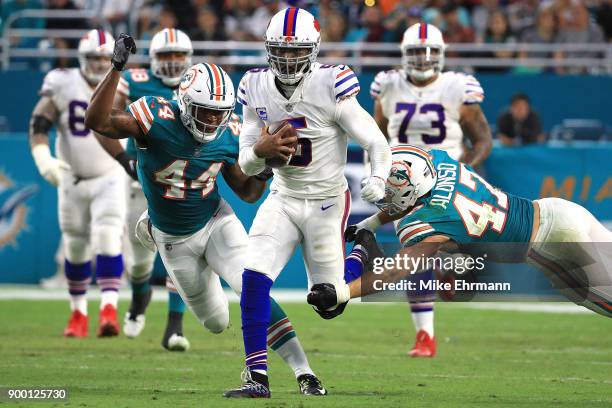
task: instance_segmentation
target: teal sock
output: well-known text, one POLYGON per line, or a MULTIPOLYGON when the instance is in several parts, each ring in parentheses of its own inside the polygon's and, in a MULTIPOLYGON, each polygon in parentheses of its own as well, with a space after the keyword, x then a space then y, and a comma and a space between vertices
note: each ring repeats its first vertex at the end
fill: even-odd
POLYGON ((173 312, 184 313, 186 306, 184 302, 178 293, 173 291, 169 291, 168 293, 169 297, 168 304, 168 308, 169 312, 173 312))
POLYGON ((276 301, 271 298, 271 304, 270 323, 268 329, 268 346, 274 350, 276 350, 288 341, 296 336, 291 323, 284 311, 276 301))
POLYGON ((144 294, 148 292, 151 288, 151 286, 149 280, 145 280, 147 281, 137 283, 133 282, 131 283, 132 291, 135 294, 144 294))

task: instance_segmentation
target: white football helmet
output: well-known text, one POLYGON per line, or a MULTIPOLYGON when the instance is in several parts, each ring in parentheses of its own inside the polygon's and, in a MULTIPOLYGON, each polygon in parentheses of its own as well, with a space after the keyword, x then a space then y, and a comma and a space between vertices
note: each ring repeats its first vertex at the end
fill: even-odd
POLYGON ((385 193, 385 197, 376 203, 377 207, 388 214, 392 216, 400 214, 404 212, 415 204, 417 200, 427 194, 434 187, 436 180, 436 172, 428 152, 410 145, 398 145, 392 148, 392 165, 390 173, 386 183, 385 193))
POLYGON ((221 68, 215 64, 199 63, 188 69, 183 76, 178 89, 178 104, 181 114, 181 121, 199 143, 212 142, 226 127, 234 108, 235 102, 235 93, 233 84, 228 74, 221 68))
POLYGON ((268 63, 275 76, 284 84, 295 84, 311 71, 312 65, 316 60, 319 51, 320 39, 320 27, 318 21, 306 10, 294 7, 290 7, 279 12, 272 17, 265 34, 265 44, 268 63))
POLYGON ((175 87, 181 82, 182 76, 192 64, 191 59, 193 52, 192 44, 190 39, 183 31, 172 28, 166 28, 156 33, 152 38, 149 49, 149 56, 151 60, 151 70, 153 74, 162 80, 165 85, 175 87), (184 53, 185 58, 181 61, 166 59, 160 56, 168 53, 184 53))
POLYGON ((446 48, 441 31, 431 24, 417 23, 408 28, 404 33, 402 41, 400 46, 402 54, 402 65, 406 75, 420 81, 424 81, 429 79, 441 72, 444 64, 444 53, 446 48))
POLYGON ((84 77, 91 83, 95 85, 101 81, 110 66, 110 58, 112 58, 114 46, 114 37, 107 31, 94 29, 90 31, 81 38, 78 48, 78 57, 81 71, 84 77))

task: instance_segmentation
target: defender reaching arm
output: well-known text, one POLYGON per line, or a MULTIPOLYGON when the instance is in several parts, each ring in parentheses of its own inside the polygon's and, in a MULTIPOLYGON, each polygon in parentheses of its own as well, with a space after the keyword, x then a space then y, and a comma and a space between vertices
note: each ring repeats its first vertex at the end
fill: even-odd
POLYGON ((85 125, 89 128, 109 138, 118 139, 129 137, 133 137, 141 144, 146 144, 146 139, 140 128, 136 119, 128 113, 118 109, 113 108, 113 102, 120 77, 120 72, 125 66, 128 60, 130 53, 135 53, 136 47, 133 39, 129 36, 122 34, 116 42, 112 62, 113 68, 111 68, 95 90, 85 116, 85 125))

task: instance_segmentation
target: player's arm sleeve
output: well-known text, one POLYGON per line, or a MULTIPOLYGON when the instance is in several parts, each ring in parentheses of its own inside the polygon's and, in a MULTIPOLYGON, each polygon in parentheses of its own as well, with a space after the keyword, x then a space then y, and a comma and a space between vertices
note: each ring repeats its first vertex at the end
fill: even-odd
POLYGON ((484 91, 478 80, 474 76, 470 75, 462 75, 461 87, 458 89, 459 95, 457 95, 461 103, 466 105, 483 103, 484 97, 484 91))
POLYGON ((149 96, 144 96, 129 105, 126 110, 135 118, 141 131, 143 135, 149 135, 152 127, 154 123, 154 116, 150 107, 152 104, 154 107, 155 103, 154 98, 149 96))
POLYGON ((239 165, 246 176, 252 176, 261 173, 265 168, 265 159, 257 157, 253 148, 259 137, 261 130, 265 125, 263 121, 258 116, 254 109, 243 104, 243 121, 239 139, 239 165))
POLYGON ((66 85, 64 78, 64 70, 60 69, 54 69, 48 72, 44 78, 43 83, 38 95, 50 97, 54 103, 58 106, 57 99, 61 88, 66 85))
POLYGON ((334 67, 333 72, 333 91, 335 100, 338 102, 356 95, 359 93, 360 89, 359 81, 356 75, 351 68, 345 65, 343 65, 334 67))
POLYGON ((421 241, 430 236, 437 235, 444 235, 437 231, 428 223, 417 219, 410 221, 401 223, 398 227, 396 231, 397 236, 403 246, 409 246, 421 241))
POLYGON ((380 98, 384 92, 385 88, 387 75, 386 71, 380 71, 375 77, 370 86, 370 96, 376 100, 380 98))
POLYGON ((348 134, 353 139, 367 152, 371 162, 371 176, 379 177, 386 181, 390 172, 391 164, 391 151, 388 142, 373 118, 363 109, 355 98, 348 98, 337 104, 336 115, 336 121, 348 134))

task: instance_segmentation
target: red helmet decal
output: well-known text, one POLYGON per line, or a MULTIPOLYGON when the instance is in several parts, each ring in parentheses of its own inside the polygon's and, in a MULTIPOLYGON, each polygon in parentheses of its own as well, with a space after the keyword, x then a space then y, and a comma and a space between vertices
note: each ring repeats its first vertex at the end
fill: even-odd
POLYGON ((317 32, 320 32, 320 25, 317 19, 316 18, 312 21, 314 22, 314 26, 317 32))

